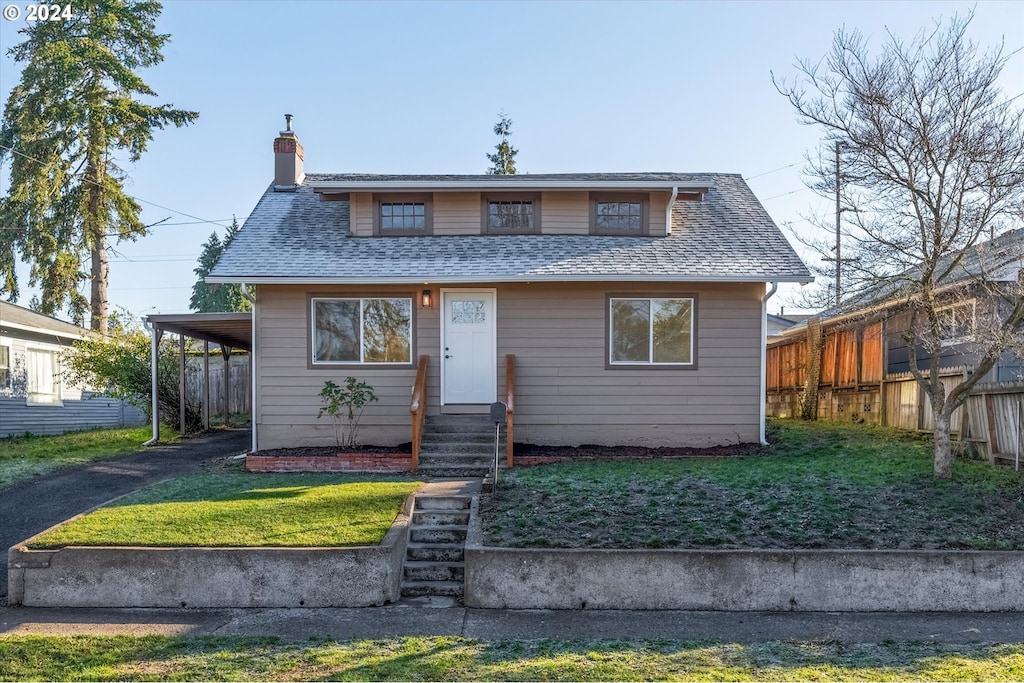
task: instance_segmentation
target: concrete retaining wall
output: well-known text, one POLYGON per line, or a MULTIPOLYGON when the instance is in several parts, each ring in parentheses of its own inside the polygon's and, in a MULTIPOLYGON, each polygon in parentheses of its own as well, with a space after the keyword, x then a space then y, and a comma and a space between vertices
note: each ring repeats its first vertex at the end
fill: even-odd
POLYGON ((517 549, 484 547, 475 504, 465 551, 465 604, 469 607, 531 609, 653 609, 765 611, 1024 611, 1024 552, 941 551, 799 550, 615 550, 517 549))
POLYGON ((47 607, 357 607, 385 604, 399 599, 409 516, 400 514, 379 546, 344 548, 195 548, 69 547, 57 550, 29 550, 24 543, 9 549, 8 599, 12 605, 47 607))

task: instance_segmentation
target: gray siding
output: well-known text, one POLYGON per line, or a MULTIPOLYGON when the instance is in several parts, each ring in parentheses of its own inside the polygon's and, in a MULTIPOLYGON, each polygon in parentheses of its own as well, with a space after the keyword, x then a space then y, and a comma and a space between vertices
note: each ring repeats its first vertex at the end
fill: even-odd
POLYGON ((26 405, 25 398, 0 397, 0 438, 23 435, 28 432, 34 435, 50 435, 95 428, 108 428, 146 424, 147 418, 142 411, 115 399, 100 397, 89 398, 86 392, 86 398, 79 400, 64 400, 63 405, 26 405))
MULTIPOLYGON (((570 284, 480 284, 497 289, 498 396, 504 395, 504 355, 517 355, 516 441, 552 444, 709 445, 757 441, 762 399, 759 392, 761 337, 760 316, 761 284, 652 284, 648 283, 570 284), (698 300, 696 353, 697 369, 606 369, 606 294, 630 292, 652 294, 695 294, 698 300)), ((258 430, 260 448, 334 443, 330 421, 315 418, 320 404, 317 394, 326 380, 355 376, 372 384, 381 401, 368 407, 362 420, 361 442, 385 445, 410 441, 409 398, 416 368, 308 368, 307 293, 409 294, 418 305, 420 287, 340 287, 260 286, 257 318, 258 430)), ((428 413, 440 412, 440 295, 435 286, 433 309, 415 308, 413 354, 430 356, 428 413)))

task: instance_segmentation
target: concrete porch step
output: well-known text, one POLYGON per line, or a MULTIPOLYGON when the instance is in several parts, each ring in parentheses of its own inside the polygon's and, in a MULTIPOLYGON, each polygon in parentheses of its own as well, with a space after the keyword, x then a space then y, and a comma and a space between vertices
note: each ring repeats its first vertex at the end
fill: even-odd
POLYGON ((463 583, 459 581, 407 581, 402 583, 401 590, 402 597, 413 597, 437 595, 461 598, 463 594, 463 583))
POLYGON ((464 548, 462 544, 415 542, 408 542, 406 550, 406 563, 411 561, 452 562, 462 562, 464 558, 464 548))
POLYGON ((415 497, 415 503, 414 510, 418 511, 431 510, 468 510, 471 506, 472 498, 467 496, 421 496, 419 495, 415 497))
MULTIPOLYGON (((489 439, 482 439, 475 441, 468 440, 464 435, 459 435, 458 440, 431 440, 425 439, 421 447, 421 453, 443 453, 447 454, 476 453, 489 453, 493 456, 494 448, 493 436, 489 439)), ((505 442, 503 438, 499 444, 499 452, 503 453, 505 449, 505 442)))
POLYGON ((404 581, 464 581, 464 561, 412 561, 406 560, 404 567, 404 581))
POLYGON ((414 510, 412 517, 412 524, 415 526, 427 526, 444 525, 467 526, 469 522, 469 518, 470 514, 469 510, 461 509, 463 510, 414 510))
POLYGON ((455 463, 437 462, 429 462, 425 463, 421 461, 418 471, 419 474, 429 477, 466 477, 481 478, 485 476, 490 469, 491 465, 460 465, 455 463))
POLYGON ((467 527, 463 525, 442 525, 420 526, 411 525, 409 528, 409 537, 411 541, 421 543, 441 543, 464 544, 467 533, 467 527))

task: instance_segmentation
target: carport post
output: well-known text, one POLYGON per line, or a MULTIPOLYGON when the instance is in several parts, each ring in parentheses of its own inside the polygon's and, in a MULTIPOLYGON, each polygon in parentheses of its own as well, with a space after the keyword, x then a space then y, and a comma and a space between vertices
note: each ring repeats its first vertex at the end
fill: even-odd
POLYGON ((225 426, 230 426, 230 364, 231 348, 222 344, 221 349, 224 361, 224 422, 225 426))
POLYGON ((186 387, 185 374, 186 370, 185 363, 185 334, 179 334, 179 412, 180 434, 184 435, 186 431, 186 387))
POLYGON ((152 404, 151 408, 152 418, 152 439, 144 445, 150 445, 159 441, 159 426, 160 422, 158 394, 158 348, 161 335, 156 326, 154 325, 150 327, 151 335, 151 388, 152 404))
POLYGON ((204 368, 203 391, 203 421, 204 429, 209 429, 210 425, 210 397, 209 384, 210 380, 209 363, 209 341, 204 339, 204 368))

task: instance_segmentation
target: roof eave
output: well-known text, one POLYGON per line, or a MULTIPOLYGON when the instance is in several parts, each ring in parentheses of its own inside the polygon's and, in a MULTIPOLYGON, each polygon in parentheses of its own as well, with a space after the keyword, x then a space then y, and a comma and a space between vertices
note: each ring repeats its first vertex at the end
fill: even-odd
POLYGON ((531 179, 524 177, 520 179, 498 181, 489 179, 450 181, 424 180, 420 181, 401 180, 391 181, 307 181, 306 185, 317 192, 344 192, 359 191, 363 192, 416 190, 421 191, 500 190, 516 189, 521 190, 632 190, 665 191, 679 190, 706 193, 714 186, 707 182, 659 180, 625 180, 615 181, 531 179))
POLYGON ((206 281, 210 283, 232 284, 241 283, 256 285, 276 284, 285 285, 331 284, 350 285, 420 284, 468 284, 484 282, 494 283, 551 282, 697 282, 720 283, 809 282, 814 279, 806 275, 715 276, 701 275, 674 275, 610 274, 579 276, 528 274, 507 276, 374 277, 368 278, 290 277, 256 276, 207 276, 206 281))

